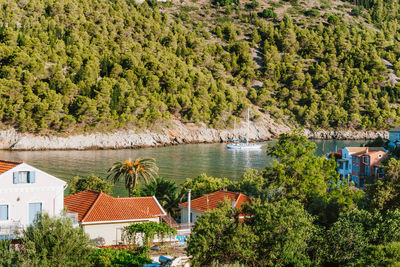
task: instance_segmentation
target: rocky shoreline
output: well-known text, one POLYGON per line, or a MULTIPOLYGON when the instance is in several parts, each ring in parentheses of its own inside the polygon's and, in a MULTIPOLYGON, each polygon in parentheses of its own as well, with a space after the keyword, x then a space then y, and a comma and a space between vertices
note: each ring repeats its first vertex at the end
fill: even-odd
MULTIPOLYGON (((5 150, 77 150, 100 149, 120 149, 164 146, 180 144, 199 143, 213 143, 222 142, 232 138, 245 138, 247 134, 247 124, 243 122, 239 124, 236 130, 230 129, 214 129, 189 123, 185 124, 178 121, 174 121, 166 128, 157 132, 147 130, 140 132, 133 130, 123 130, 107 133, 82 134, 63 137, 51 135, 46 136, 36 135, 25 133, 19 133, 13 129, 0 131, 0 149, 5 150)), ((311 139, 365 140, 379 137, 388 138, 388 131, 380 131, 376 132, 372 131, 359 132, 349 131, 331 131, 327 130, 313 131, 306 129, 303 133, 311 139)), ((277 138, 279 134, 292 131, 293 129, 286 125, 278 124, 268 117, 264 117, 257 121, 257 126, 261 140, 269 140, 277 138)), ((255 128, 251 127, 249 139, 254 140, 258 139, 255 128)))

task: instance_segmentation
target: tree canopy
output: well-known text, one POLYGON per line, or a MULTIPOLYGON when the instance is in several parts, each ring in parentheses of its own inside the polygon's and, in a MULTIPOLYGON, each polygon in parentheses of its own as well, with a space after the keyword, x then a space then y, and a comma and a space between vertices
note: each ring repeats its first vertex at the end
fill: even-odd
POLYGON ((400 5, 395 1, 354 1, 359 7, 348 4, 332 7, 322 3, 316 8, 307 8, 299 1, 283 1, 280 5, 288 5, 286 15, 277 14, 276 4, 269 4, 266 9, 255 0, 249 4, 230 0, 216 1, 216 6, 191 7, 189 2, 158 4, 149 0, 139 4, 127 0, 106 2, 77 0, 47 1, 32 0, 28 2, 4 1, 0 18, 0 119, 3 125, 13 127, 21 131, 41 133, 99 131, 129 127, 153 127, 172 118, 185 122, 203 123, 213 127, 229 127, 236 118, 243 117, 245 108, 255 104, 255 110, 268 114, 277 121, 313 128, 383 129, 396 124, 400 110, 398 106, 399 86, 388 78, 389 69, 383 60, 393 64, 394 73, 400 74, 397 13, 400 5), (346 12, 347 5, 357 12, 346 12), (343 19, 344 13, 351 20, 343 19), (222 13, 225 19, 218 18, 222 13))
POLYGON ((69 184, 70 194, 73 194, 78 193, 82 191, 89 190, 101 191, 107 194, 111 194, 111 191, 112 185, 108 182, 98 177, 93 174, 90 175, 86 177, 75 176, 73 179, 69 184))

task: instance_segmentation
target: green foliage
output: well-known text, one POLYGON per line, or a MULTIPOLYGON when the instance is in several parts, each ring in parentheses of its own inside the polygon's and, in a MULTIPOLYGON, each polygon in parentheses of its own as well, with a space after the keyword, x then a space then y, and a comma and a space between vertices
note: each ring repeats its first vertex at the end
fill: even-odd
POLYGON ((92 244, 88 235, 84 233, 82 228, 73 226, 71 219, 65 217, 51 218, 46 214, 38 216, 34 223, 22 232, 21 245, 22 249, 18 253, 18 259, 22 266, 82 266, 90 266, 90 262, 89 257, 93 250, 92 244))
POLYGON ((388 243, 381 245, 373 245, 364 250, 360 258, 356 262, 355 266, 400 266, 400 242, 391 242, 393 243, 388 243))
POLYGON ((261 14, 261 17, 266 18, 276 18, 277 16, 277 15, 272 8, 267 8, 269 9, 264 9, 261 14))
POLYGON ((259 6, 259 4, 257 0, 251 0, 251 2, 245 6, 247 7, 245 8, 253 9, 253 10, 258 8, 259 6))
POLYGON ((216 178, 209 176, 205 174, 201 174, 201 175, 193 179, 187 178, 183 184, 182 185, 182 189, 185 193, 189 189, 191 189, 191 192, 192 198, 196 198, 202 196, 206 194, 212 193, 216 191, 221 190, 230 186, 232 182, 226 178, 216 178))
POLYGON ((272 156, 276 158, 271 167, 266 167, 263 172, 263 176, 269 188, 280 192, 283 197, 290 199, 297 199, 303 202, 314 197, 323 196, 327 193, 329 183, 335 186, 339 183, 339 176, 336 170, 336 164, 334 160, 328 160, 323 157, 319 157, 314 155, 316 147, 315 143, 308 141, 306 137, 298 134, 282 134, 275 145, 268 148, 268 155, 272 156))
POLYGON ((372 140, 369 141, 362 145, 365 147, 384 147, 386 143, 386 139, 385 141, 381 136, 378 136, 376 139, 372 140))
POLYGON ((311 240, 315 230, 313 224, 313 217, 303 208, 302 204, 296 201, 290 201, 284 200, 279 202, 269 203, 264 203, 256 202, 243 211, 251 215, 245 222, 259 238, 255 246, 258 258, 256 262, 260 262, 262 266, 290 265, 306 265, 310 263, 307 253, 307 245, 311 240))
MULTIPOLYGON (((27 4, 10 1, 4 3, 0 31, 0 121, 6 126, 11 126, 21 131, 46 133, 62 132, 105 131, 117 128, 161 126, 160 122, 167 121, 174 117, 184 122, 204 123, 214 127, 227 127, 234 117, 239 117, 250 101, 275 119, 311 128, 384 129, 396 124, 400 110, 397 104, 400 93, 397 87, 387 82, 387 70, 382 61, 383 57, 393 63, 395 72, 400 72, 400 51, 397 43, 399 2, 391 1, 351 1, 358 5, 360 23, 340 21, 335 14, 327 18, 329 24, 323 24, 322 18, 309 25, 300 20, 298 24, 287 15, 281 20, 266 21, 247 11, 236 9, 239 16, 205 16, 212 11, 203 7, 194 11, 208 20, 205 24, 213 25, 213 34, 198 18, 189 20, 193 7, 182 6, 174 17, 166 5, 159 6, 154 0, 139 4, 127 0, 107 2, 70 0, 42 2, 34 0, 27 4), (262 57, 261 61, 254 57, 246 37, 248 33, 254 36, 262 57), (264 85, 260 88, 249 89, 256 79, 264 85), (363 24, 363 20, 377 24, 375 28, 363 24), (215 37, 224 40, 222 45, 215 37)), ((215 0, 214 4, 227 7, 223 10, 228 13, 239 6, 238 0, 215 0)), ((259 17, 275 18, 276 14, 271 8, 260 12, 259 17)), ((313 8, 306 11, 309 16, 319 16, 319 10, 313 8)), ((295 8, 300 9, 302 3, 290 1, 295 8)), ((273 7, 283 6, 283 2, 270 2, 273 7)), ((255 0, 249 4, 252 9, 259 3, 255 0)))
POLYGON ((152 242, 156 236, 162 240, 167 236, 176 235, 176 229, 169 227, 166 223, 144 222, 142 223, 134 223, 128 226, 124 227, 122 235, 123 240, 124 240, 130 244, 136 244, 140 239, 145 247, 149 247, 152 242))
POLYGON ((296 199, 304 203, 308 211, 312 214, 317 216, 317 222, 322 225, 328 225, 335 221, 341 212, 353 209, 360 203, 363 198, 363 194, 360 190, 351 188, 345 184, 348 183, 340 178, 336 169, 337 167, 336 162, 332 159, 329 160, 324 157, 319 157, 314 154, 316 147, 315 143, 308 141, 306 137, 296 133, 280 135, 278 140, 273 146, 268 148, 267 154, 276 158, 271 166, 264 169, 262 173, 264 180, 264 192, 270 198, 296 199))
POLYGON ((320 11, 317 9, 312 8, 312 9, 307 10, 304 12, 306 16, 315 17, 320 16, 320 11))
POLYGON ((319 248, 325 262, 333 264, 334 263, 341 265, 347 265, 359 257, 364 250, 368 247, 369 243, 376 239, 378 234, 376 224, 379 220, 379 213, 372 214, 366 211, 354 210, 340 216, 337 222, 334 223, 324 234, 324 245, 319 248))
MULTIPOLYGON (((15 2, 4 3, 0 29, 0 119, 2 123, 12 126, 21 131, 44 132, 98 131, 131 126, 147 127, 161 121, 168 121, 173 115, 186 122, 204 122, 208 124, 226 124, 229 117, 240 112, 246 100, 245 95, 217 75, 228 73, 228 62, 235 58, 218 44, 208 43, 200 31, 192 31, 191 25, 160 12, 155 1, 148 1, 140 5, 128 0, 107 2, 70 0, 42 2, 35 0, 20 5, 15 2)), ((238 72, 234 79, 242 79, 238 72)))
POLYGON ((117 162, 112 165, 108 171, 109 175, 108 177, 112 179, 114 183, 119 182, 120 178, 124 178, 125 186, 129 193, 130 198, 135 191, 137 184, 142 180, 146 183, 150 183, 150 180, 154 180, 158 172, 158 168, 156 164, 155 159, 151 158, 139 158, 133 161, 129 157, 129 159, 123 162, 117 162))
POLYGON ((255 22, 258 33, 262 38, 263 65, 262 74, 264 87, 257 90, 257 96, 249 98, 253 103, 262 107, 278 119, 286 119, 290 117, 293 122, 304 127, 319 128, 344 128, 359 129, 372 128, 376 129, 387 128, 395 124, 398 108, 389 104, 397 102, 397 98, 392 97, 397 94, 397 88, 387 84, 385 73, 386 69, 382 62, 382 57, 390 56, 392 60, 397 59, 400 55, 389 46, 385 45, 384 35, 363 27, 357 27, 343 23, 335 24, 337 19, 331 18, 329 25, 319 24, 307 27, 295 24, 287 14, 278 24, 259 20, 255 22))
POLYGON ((187 249, 188 254, 193 256, 193 266, 204 266, 218 260, 220 264, 240 263, 248 266, 305 265, 311 262, 306 254, 307 244, 311 239, 314 229, 312 217, 305 211, 300 203, 295 201, 282 201, 273 203, 266 203, 256 202, 244 209, 249 218, 242 223, 238 221, 237 213, 227 204, 213 211, 208 211, 197 221, 190 237, 187 249))
POLYGON ((376 181, 376 183, 365 186, 366 197, 368 201, 368 206, 372 209, 374 208, 385 211, 400 208, 400 201, 399 197, 400 191, 400 160, 394 158, 390 158, 384 165, 384 169, 385 173, 384 179, 376 181))
POLYGON ((269 194, 268 189, 266 186, 265 180, 262 174, 257 170, 252 169, 248 169, 243 175, 239 181, 235 183, 228 187, 228 189, 233 191, 240 192, 250 197, 254 197, 267 198, 269 194))
POLYGON ((256 253, 246 251, 252 247, 249 247, 241 241, 246 241, 256 240, 256 236, 249 232, 236 222, 235 216, 233 212, 233 208, 227 203, 219 208, 205 213, 198 219, 193 229, 188 242, 187 253, 193 257, 192 262, 193 266, 205 266, 209 265, 214 261, 218 260, 220 264, 241 261, 240 257, 254 257, 256 253), (237 250, 234 254, 233 250, 237 250), (239 234, 243 235, 242 238, 239 234))
POLYGON ((340 23, 340 18, 338 16, 334 15, 332 15, 328 16, 328 20, 327 18, 328 23, 333 24, 331 25, 336 25, 340 23))
POLYGON ((131 250, 127 250, 105 249, 96 249, 90 256, 90 260, 93 266, 99 267, 118 266, 133 266, 131 267, 137 266, 137 267, 152 263, 152 260, 148 258, 144 255, 141 255, 131 250))
POLYGON ((107 194, 111 194, 112 192, 111 190, 112 186, 109 182, 105 181, 98 177, 93 174, 90 175, 86 177, 84 177, 77 176, 69 183, 70 193, 71 194, 73 194, 78 193, 82 191, 89 190, 101 191, 107 194))
POLYGON ((140 196, 155 196, 159 202, 162 207, 170 214, 174 217, 176 217, 178 213, 178 205, 183 202, 185 196, 185 192, 180 189, 175 182, 159 177, 156 178, 156 179, 147 184, 141 185, 137 191, 140 196))
POLYGON ((16 252, 12 249, 11 242, 10 240, 0 240, 0 266, 11 266, 15 265, 16 259, 16 252))
POLYGON ((223 6, 233 5, 233 4, 237 5, 239 4, 239 0, 212 0, 212 2, 214 5, 223 6))

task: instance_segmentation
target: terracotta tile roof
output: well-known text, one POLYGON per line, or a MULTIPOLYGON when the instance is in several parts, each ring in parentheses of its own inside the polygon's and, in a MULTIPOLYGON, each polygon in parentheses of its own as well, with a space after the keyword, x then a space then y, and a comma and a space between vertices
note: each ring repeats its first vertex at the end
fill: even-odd
POLYGON ((104 193, 91 190, 87 190, 64 198, 64 204, 69 212, 78 213, 78 221, 83 223, 88 222, 108 221, 131 220, 156 218, 157 216, 164 215, 165 211, 160 207, 158 201, 153 197, 121 198, 115 198, 104 193))
POLYGON ((359 153, 363 152, 364 154, 367 150, 370 151, 384 151, 386 150, 382 147, 346 147, 350 153, 359 153))
POLYGON ((70 195, 64 198, 64 204, 68 211, 70 212, 77 213, 78 215, 78 221, 81 222, 84 217, 87 213, 96 200, 100 194, 100 192, 89 190, 72 195, 70 195))
POLYGON ((23 162, 16 161, 12 161, 0 160, 0 174, 1 174, 19 165, 23 163, 23 162))
POLYGON ((387 153, 383 151, 370 151, 367 153, 365 154, 368 155, 381 154, 383 157, 387 155, 387 153))
MULTIPOLYGON (((191 200, 191 209, 202 211, 204 212, 208 210, 212 210, 218 207, 219 202, 224 202, 226 198, 231 202, 233 207, 238 208, 243 204, 247 202, 250 202, 250 198, 240 193, 233 192, 220 190, 216 192, 191 200)), ((179 207, 187 207, 187 202, 179 204, 179 207)))

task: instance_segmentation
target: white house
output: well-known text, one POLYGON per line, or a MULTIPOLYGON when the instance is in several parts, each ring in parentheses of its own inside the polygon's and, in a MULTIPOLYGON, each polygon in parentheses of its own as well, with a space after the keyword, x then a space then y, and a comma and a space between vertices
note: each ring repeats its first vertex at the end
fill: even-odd
POLYGON ((87 190, 73 195, 68 196, 64 198, 64 204, 68 212, 77 214, 79 224, 92 240, 96 241, 98 245, 102 246, 107 245, 118 245, 124 243, 121 237, 123 228, 133 223, 153 221, 157 223, 161 222, 162 216, 166 216, 167 214, 155 197, 143 197, 121 198, 115 198, 102 192, 87 190))
POLYGON ((53 176, 23 162, 10 161, 0 160, 0 239, 8 238, 13 234, 14 230, 19 230, 24 228, 31 224, 36 217, 38 213, 43 212, 47 213, 51 216, 60 215, 63 209, 63 201, 64 193, 67 183, 53 176))

